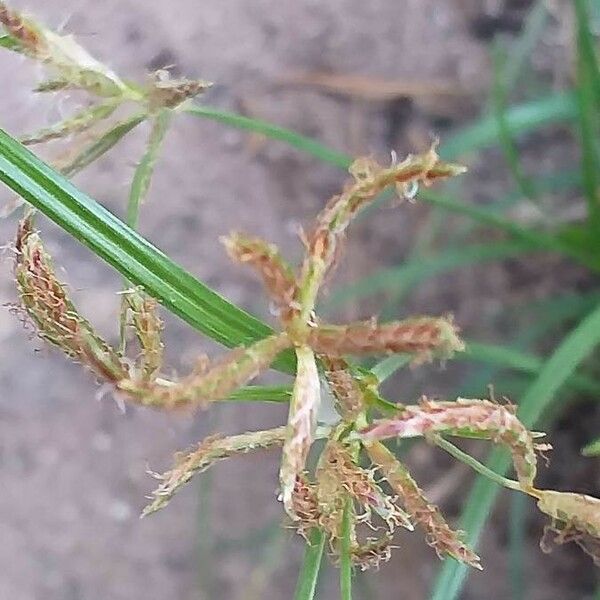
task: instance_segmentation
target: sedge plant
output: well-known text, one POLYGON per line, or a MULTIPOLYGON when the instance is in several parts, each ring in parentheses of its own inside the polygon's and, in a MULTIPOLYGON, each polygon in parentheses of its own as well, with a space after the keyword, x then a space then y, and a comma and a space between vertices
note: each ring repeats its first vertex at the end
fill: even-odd
POLYGON ((237 231, 221 240, 233 261, 253 268, 264 284, 266 299, 277 308, 277 327, 272 329, 234 307, 178 269, 169 271, 169 261, 134 233, 141 204, 148 189, 161 144, 172 118, 181 112, 191 112, 190 100, 208 88, 207 82, 172 78, 165 72, 157 72, 143 85, 126 82, 91 56, 71 37, 58 35, 0 2, 0 20, 7 33, 0 41, 4 47, 42 63, 49 75, 36 89, 43 94, 82 89, 94 100, 92 106, 57 124, 22 138, 24 145, 69 138, 69 152, 54 162, 54 172, 4 134, 0 148, 0 178, 27 201, 14 244, 16 282, 22 315, 33 323, 39 335, 90 372, 120 401, 164 411, 208 410, 216 403, 233 399, 289 401, 288 422, 272 429, 229 436, 213 435, 176 457, 172 469, 156 476, 159 482, 143 515, 148 515, 166 506, 182 486, 220 461, 259 449, 280 448, 279 496, 287 524, 305 538, 308 547, 295 598, 313 598, 320 561, 325 549, 340 569, 340 597, 351 598, 353 570, 376 567, 389 558, 399 529, 420 530, 440 558, 450 557, 480 570, 482 560, 428 499, 406 466, 384 442, 409 438, 425 438, 496 483, 535 499, 540 510, 551 518, 541 547, 573 541, 600 564, 600 500, 581 494, 537 488, 537 452, 550 449, 508 403, 482 398, 443 400, 422 397, 415 404, 392 403, 380 396, 377 369, 369 371, 357 366, 354 359, 370 355, 400 354, 414 364, 449 359, 466 349, 452 316, 416 316, 398 321, 329 324, 317 314, 317 299, 325 281, 342 257, 344 240, 352 221, 384 192, 395 194, 401 199, 413 198, 417 190, 466 172, 463 166, 440 159, 435 143, 426 151, 383 166, 371 158, 358 158, 349 167, 350 179, 341 192, 328 201, 301 238, 305 253, 299 266, 291 266, 272 243, 237 231), (113 348, 80 312, 60 279, 35 224, 35 207, 42 210, 116 267, 126 278, 120 322, 121 344, 113 348), (128 228, 112 220, 60 176, 71 175, 99 158, 130 130, 147 119, 152 125, 149 142, 132 180, 127 212, 128 228), (162 324, 158 303, 165 305, 210 336, 234 348, 215 360, 202 356, 188 375, 178 378, 166 377, 163 362, 162 324), (452 444, 447 437, 487 440, 508 450, 516 480, 488 468, 452 444), (272 366, 294 374, 292 389, 248 387, 249 383, 272 366), (337 416, 326 421, 320 419, 322 398, 332 396, 337 416), (308 468, 308 456, 316 439, 324 440, 314 470, 308 468), (124 120, 111 120, 118 109, 131 112, 124 120), (46 195, 28 182, 44 180, 46 195), (127 339, 134 333, 135 351, 127 339), (109 246, 100 249, 102 235, 109 246), (122 254, 110 250, 120 245, 122 254))

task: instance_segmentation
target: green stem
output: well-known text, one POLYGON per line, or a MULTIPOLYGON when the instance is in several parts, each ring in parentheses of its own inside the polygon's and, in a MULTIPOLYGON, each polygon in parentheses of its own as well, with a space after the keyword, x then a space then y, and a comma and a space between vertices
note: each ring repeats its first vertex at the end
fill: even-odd
POLYGON ((315 528, 309 534, 309 538, 305 548, 305 552, 303 562, 298 579, 294 595, 294 600, 313 600, 315 593, 318 577, 326 540, 326 536, 324 532, 315 528))
POLYGON ((496 483, 511 490, 523 492, 522 488, 518 482, 507 478, 497 473, 472 457, 441 436, 433 436, 432 438, 435 444, 447 452, 455 458, 496 483))
POLYGON ((351 497, 347 497, 344 509, 342 523, 340 557, 340 594, 341 600, 352 600, 352 562, 351 555, 352 533, 352 514, 353 510, 351 497))

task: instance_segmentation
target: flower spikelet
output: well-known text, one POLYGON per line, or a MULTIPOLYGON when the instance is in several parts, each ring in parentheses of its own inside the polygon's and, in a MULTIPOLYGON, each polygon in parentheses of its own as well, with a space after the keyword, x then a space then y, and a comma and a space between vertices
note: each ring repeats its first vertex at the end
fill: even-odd
POLYGON ((351 422, 362 413, 365 409, 364 393, 359 382, 352 374, 349 370, 348 365, 342 358, 334 358, 328 355, 322 355, 320 358, 325 370, 324 375, 336 401, 338 410, 345 420, 351 422))
POLYGON ((152 502, 143 510, 142 517, 165 507, 176 492, 196 474, 204 472, 217 462, 236 455, 246 454, 258 449, 264 449, 282 445, 285 437, 285 427, 279 427, 273 429, 246 433, 227 437, 217 435, 208 437, 199 444, 197 448, 186 453, 180 453, 175 456, 175 465, 168 471, 158 476, 161 482, 159 486, 152 494, 152 502))
POLYGON ((316 352, 332 356, 396 353, 404 353, 415 354, 417 363, 435 356, 443 359, 451 357, 454 352, 464 350, 464 345, 457 335, 457 330, 450 318, 419 317, 405 320, 379 324, 374 320, 341 326, 323 324, 311 330, 309 340, 316 352))
POLYGON ((4 2, 0 2, 0 22, 9 34, 19 42, 18 50, 34 58, 45 59, 48 54, 48 49, 41 29, 32 21, 14 10, 9 9, 4 2))
POLYGON ((292 268, 282 257, 275 245, 270 244, 259 238, 248 236, 235 232, 221 239, 231 259, 237 262, 250 265, 258 272, 271 298, 281 310, 288 310, 297 292, 297 285, 295 275, 292 268))
POLYGON ((144 380, 151 381, 155 379, 162 365, 164 348, 161 337, 163 328, 163 322, 159 315, 157 301, 137 291, 125 293, 125 299, 131 315, 131 320, 140 348, 140 374, 144 380))
POLYGON ((596 565, 600 567, 600 499, 595 498, 588 495, 569 492, 561 492, 550 490, 536 490, 531 493, 538 498, 538 508, 552 518, 552 523, 547 529, 540 545, 545 552, 551 552, 551 546, 548 542, 550 533, 556 534, 552 541, 556 544, 561 544, 573 541, 583 549, 593 560, 596 565))
POLYGON ((406 406, 396 418, 378 420, 361 431, 361 438, 371 440, 395 437, 406 438, 438 433, 444 433, 477 437, 507 446, 511 452, 516 472, 520 482, 526 488, 531 487, 535 477, 537 460, 532 435, 509 408, 488 400, 459 399, 455 402, 437 402, 424 398, 419 405, 406 406))
POLYGON ((16 243, 15 277, 22 306, 36 325, 39 336, 58 347, 71 358, 85 365, 93 371, 95 375, 106 381, 115 382, 127 375, 127 370, 116 353, 78 312, 68 295, 65 286, 56 277, 50 258, 44 249, 38 234, 33 231, 30 218, 25 218, 19 225, 16 243))
POLYGON ((407 513, 412 517, 413 521, 421 526, 425 530, 427 543, 432 546, 440 558, 449 555, 476 568, 481 569, 479 557, 461 540, 460 533, 451 529, 437 507, 429 502, 406 468, 380 442, 370 442, 364 444, 371 459, 378 467, 391 486, 398 495, 407 513))
POLYGON ((269 366, 276 356, 290 345, 285 333, 271 336, 244 348, 238 348, 229 352, 224 359, 209 367, 203 362, 189 375, 178 382, 167 384, 159 381, 149 382, 137 379, 130 379, 119 382, 118 389, 133 400, 145 405, 155 406, 169 409, 205 407, 210 403, 227 397, 230 393, 253 379, 269 366))

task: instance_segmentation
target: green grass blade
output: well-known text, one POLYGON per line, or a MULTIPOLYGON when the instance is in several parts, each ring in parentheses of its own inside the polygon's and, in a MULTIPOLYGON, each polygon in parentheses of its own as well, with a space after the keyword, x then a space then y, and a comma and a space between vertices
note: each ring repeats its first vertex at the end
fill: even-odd
POLYGON ((346 170, 352 162, 352 158, 344 153, 333 150, 313 139, 286 128, 261 120, 252 118, 204 105, 193 105, 185 111, 194 116, 208 119, 240 129, 263 135, 271 139, 279 140, 297 149, 318 159, 323 162, 328 163, 346 170))
MULTIPOLYGON (((257 133, 283 142, 324 162, 346 170, 352 161, 351 157, 341 152, 336 151, 313 139, 286 128, 265 121, 249 118, 241 115, 205 105, 193 105, 185 111, 192 115, 219 122, 240 129, 257 133)), ((511 107, 506 114, 507 123, 512 135, 533 130, 551 123, 574 120, 577 116, 577 105, 575 95, 571 92, 560 92, 540 99, 511 107)), ((445 141, 440 147, 440 155, 448 160, 458 157, 462 154, 495 144, 498 139, 498 128, 494 116, 486 116, 476 123, 461 130, 445 141)))
POLYGON ((532 7, 525 20, 522 32, 517 41, 511 45, 510 54, 503 73, 503 79, 505 88, 507 93, 511 92, 516 86, 520 79, 526 65, 529 61, 532 53, 548 23, 550 15, 544 0, 538 0, 534 6, 532 7))
MULTIPOLYGON (((269 335, 273 331, 267 325, 230 303, 184 270, 137 233, 43 162, 6 133, 0 129, 0 180, 116 269, 133 284, 140 286, 168 309, 211 338, 228 346, 247 344, 269 335)), ((276 363, 279 368, 289 371, 293 369, 293 357, 289 352, 276 363)))
POLYGON ((482 262, 495 261, 522 255, 537 249, 528 242, 517 242, 513 241, 484 244, 475 244, 463 247, 447 249, 441 254, 430 257, 418 257, 411 261, 400 266, 379 270, 372 275, 364 278, 358 282, 341 288, 332 293, 324 305, 327 309, 335 307, 346 301, 359 299, 383 292, 395 292, 401 288, 403 293, 429 278, 452 270, 482 262))
MULTIPOLYGON (((569 91, 552 94, 540 99, 513 106, 506 111, 507 126, 511 136, 531 131, 552 123, 572 121, 577 118, 577 104, 575 94, 569 91)), ((440 155, 447 160, 452 160, 467 153, 497 144, 499 136, 498 124, 494 115, 489 115, 482 118, 472 125, 466 127, 447 139, 440 147, 440 155)))
POLYGON ((422 190, 419 194, 419 198, 434 206, 449 212, 466 216, 475 221, 503 231, 520 240, 530 243, 535 246, 564 254, 582 263, 592 269, 598 270, 600 266, 596 257, 556 236, 545 233, 541 231, 524 227, 512 220, 499 215, 497 211, 465 203, 440 195, 429 190, 422 190))
POLYGON ((579 133, 582 158, 581 162, 583 187, 588 205, 588 216, 593 235, 600 230, 600 199, 598 195, 600 186, 600 159, 596 142, 598 130, 598 121, 597 116, 599 104, 600 84, 600 73, 594 47, 594 42, 589 27, 589 20, 584 0, 575 0, 574 4, 577 27, 577 81, 576 92, 579 122, 579 133))
POLYGON ((325 532, 315 528, 310 532, 308 541, 305 548, 305 552, 294 595, 294 600, 313 600, 314 597, 326 539, 325 532))
POLYGON ((289 402, 291 398, 292 392, 291 386, 248 386, 231 393, 227 400, 238 402, 260 402, 283 403, 289 402))
POLYGON ((530 181, 524 173, 520 160, 518 151, 513 141, 511 132, 506 114, 507 90, 505 79, 505 69, 499 46, 495 45, 493 52, 494 74, 492 92, 492 103, 499 133, 499 141, 507 164, 515 182, 524 197, 531 199, 535 198, 535 191, 530 181))
POLYGON ((510 584, 512 600, 523 600, 526 596, 525 558, 524 554, 525 542, 525 530, 527 509, 528 501, 527 497, 521 494, 511 494, 510 501, 508 525, 509 541, 508 573, 510 584))
POLYGON ((132 229, 137 229, 138 224, 140 207, 148 191, 159 151, 172 119, 172 111, 169 109, 163 109, 152 119, 152 126, 146 150, 135 171, 130 190, 127 209, 127 223, 132 229))
POLYGON ((86 167, 111 149, 126 135, 146 119, 146 113, 137 113, 112 127, 107 132, 84 148, 68 165, 61 169, 62 174, 69 177, 86 167))
POLYGON ((345 505, 342 520, 342 525, 340 545, 340 596, 341 600, 352 600, 352 569, 351 546, 352 520, 352 504, 350 498, 348 498, 345 505))
POLYGON ((582 455, 589 457, 600 456, 600 438, 586 445, 582 450, 582 455))
POLYGON ((13 37, 9 35, 0 35, 0 47, 8 49, 17 51, 20 49, 20 45, 18 41, 13 37))
MULTIPOLYGON (((536 355, 511 348, 497 345, 468 342, 465 352, 455 354, 454 359, 482 362, 536 376, 544 369, 544 360, 536 355)), ((589 377, 573 374, 566 382, 573 390, 593 396, 600 395, 600 383, 589 377)))
MULTIPOLYGON (((572 375, 581 362, 585 359, 600 341, 600 307, 597 307, 570 332, 556 349, 519 403, 518 416, 527 427, 533 427, 548 409, 557 402, 556 394, 572 375)), ((466 539, 472 546, 476 546, 488 516, 492 508, 499 489, 487 479, 478 478, 475 483, 467 500, 461 519, 461 527, 466 533, 466 539)), ((466 579, 467 567, 455 561, 446 561, 435 582, 432 596, 432 600, 456 600, 460 594, 466 579)), ((487 466, 500 475, 504 475, 509 469, 510 459, 506 453, 497 450, 492 452, 487 466)))

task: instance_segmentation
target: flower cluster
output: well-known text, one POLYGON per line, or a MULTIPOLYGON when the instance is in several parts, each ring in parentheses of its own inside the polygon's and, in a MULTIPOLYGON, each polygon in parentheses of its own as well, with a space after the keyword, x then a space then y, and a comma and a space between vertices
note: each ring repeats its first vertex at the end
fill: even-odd
MULTIPOLYGON (((273 244, 241 233, 233 233, 222 240, 231 259, 254 269, 263 282, 269 301, 278 308, 279 331, 248 346, 236 348, 213 362, 202 356, 189 374, 175 381, 163 376, 162 324, 155 301, 136 289, 124 293, 122 326, 136 333, 138 354, 127 358, 125 348, 113 349, 81 314, 58 278, 33 222, 33 213, 27 210, 17 232, 15 274, 21 305, 42 338, 91 371, 118 399, 160 409, 203 409, 226 398, 268 369, 282 351, 293 349, 297 363, 287 423, 276 428, 225 437, 213 434, 190 451, 176 455, 174 467, 157 477, 160 482, 143 514, 147 515, 165 506, 184 484, 219 461, 258 449, 282 447, 279 481, 283 507, 293 527, 305 538, 316 527, 328 536, 333 557, 347 549, 358 568, 374 567, 389 558, 396 529, 421 527, 427 541, 440 557, 450 556, 480 569, 480 560, 427 497, 399 458, 384 444, 384 440, 421 437, 448 450, 447 436, 484 439, 509 449, 518 481, 504 480, 505 485, 533 496, 552 522, 548 529, 558 543, 574 540, 600 564, 600 500, 588 496, 536 489, 536 451, 547 447, 536 443, 533 434, 521 423, 512 407, 483 399, 458 399, 452 402, 423 398, 414 405, 390 404, 379 396, 377 379, 352 363, 352 357, 405 353, 416 363, 448 358, 465 347, 450 316, 420 316, 380 324, 376 319, 340 325, 323 322, 316 313, 318 296, 325 279, 340 258, 345 234, 354 217, 384 191, 393 190, 401 197, 414 197, 416 189, 464 172, 464 167, 440 160, 434 143, 429 150, 384 167, 371 158, 359 158, 350 168, 351 177, 341 193, 328 202, 302 237, 306 252, 298 269, 287 263, 273 244), (338 415, 337 423, 317 423, 323 387, 333 396, 338 415), (316 437, 325 441, 313 473, 306 463, 316 437)), ((12 39, 13 49, 45 64, 52 77, 37 87, 42 93, 75 88, 89 92, 98 102, 70 119, 22 139, 31 144, 84 133, 110 117, 123 103, 135 103, 141 111, 135 119, 157 119, 149 141, 148 163, 153 163, 164 130, 162 118, 208 87, 204 81, 172 80, 160 71, 146 87, 127 83, 86 53, 71 37, 59 36, 0 4, 0 21, 12 39)), ((72 161, 59 165, 64 174, 72 174, 108 149, 107 139, 101 134, 72 161)), ((137 183, 143 198, 151 172, 150 167, 137 183)))

